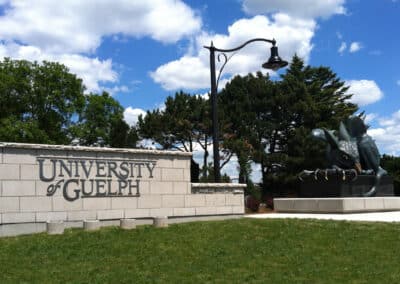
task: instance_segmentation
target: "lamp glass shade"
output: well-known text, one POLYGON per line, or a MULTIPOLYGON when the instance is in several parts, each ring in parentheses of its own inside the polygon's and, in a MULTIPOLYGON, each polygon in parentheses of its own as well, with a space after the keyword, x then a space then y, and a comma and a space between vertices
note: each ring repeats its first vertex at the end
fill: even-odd
POLYGON ((271 69, 275 71, 279 69, 288 65, 288 62, 281 59, 278 54, 278 49, 276 46, 272 46, 271 49, 271 55, 268 61, 263 64, 262 63, 262 67, 267 69, 271 69))

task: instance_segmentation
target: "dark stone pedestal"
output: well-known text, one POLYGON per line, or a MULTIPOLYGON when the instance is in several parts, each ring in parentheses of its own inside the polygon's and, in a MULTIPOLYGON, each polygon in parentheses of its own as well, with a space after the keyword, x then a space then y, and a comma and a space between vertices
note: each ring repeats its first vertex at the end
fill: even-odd
MULTIPOLYGON (((315 180, 314 178, 310 177, 302 181, 300 188, 299 197, 362 197, 364 193, 368 192, 372 187, 375 181, 375 177, 371 175, 359 175, 355 181, 347 180, 344 181, 339 178, 327 179, 329 180, 321 179, 315 180)), ((393 178, 389 176, 382 176, 380 184, 376 196, 394 196, 393 178)))

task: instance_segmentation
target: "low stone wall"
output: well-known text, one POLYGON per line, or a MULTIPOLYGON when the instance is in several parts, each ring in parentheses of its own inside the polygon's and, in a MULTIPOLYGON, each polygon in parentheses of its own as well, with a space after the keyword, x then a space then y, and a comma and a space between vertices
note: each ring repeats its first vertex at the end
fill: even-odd
POLYGON ((235 214, 244 214, 244 202, 243 185, 221 184, 190 184, 190 167, 191 153, 130 149, 120 149, 9 143, 0 143, 0 224, 38 223, 58 220, 73 222, 95 219, 102 220, 113 220, 125 218, 152 218, 158 216, 178 217, 235 214))
POLYGON ((191 204, 195 210, 193 215, 209 215, 232 214, 244 214, 244 188, 247 186, 243 184, 234 184, 224 183, 220 184, 206 183, 192 183, 192 194, 188 198, 191 204))
POLYGON ((274 208, 276 212, 293 213, 358 213, 375 212, 396 211, 400 211, 400 197, 341 197, 319 198, 278 198, 274 199, 274 208))

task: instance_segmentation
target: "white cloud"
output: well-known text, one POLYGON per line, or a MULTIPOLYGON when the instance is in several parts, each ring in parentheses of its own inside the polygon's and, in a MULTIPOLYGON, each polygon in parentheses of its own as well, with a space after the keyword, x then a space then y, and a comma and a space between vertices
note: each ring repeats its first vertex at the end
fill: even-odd
POLYGON ((195 95, 205 100, 209 100, 210 98, 210 94, 208 91, 207 93, 199 94, 195 95))
POLYGON ((253 14, 268 13, 272 13, 281 12, 286 13, 292 16, 304 18, 314 18, 321 17, 326 18, 332 15, 337 14, 345 14, 346 12, 344 5, 345 0, 327 0, 323 1, 319 0, 302 0, 301 3, 297 1, 289 0, 271 0, 267 1, 263 0, 243 0, 243 9, 246 13, 253 14))
POLYGON ((73 54, 63 53, 65 54, 49 53, 43 52, 40 48, 28 45, 21 45, 13 43, 0 45, 0 58, 7 57, 15 59, 23 59, 31 61, 36 61, 40 62, 44 60, 62 63, 69 68, 72 73, 77 74, 78 77, 83 79, 84 84, 87 88, 86 92, 98 92, 102 89, 100 85, 101 82, 109 82, 114 83, 118 81, 118 74, 113 70, 112 61, 111 59, 103 60, 96 58, 92 58, 77 54, 73 54))
POLYGON ((133 108, 129 106, 129 107, 124 110, 124 118, 127 123, 131 126, 135 126, 138 121, 139 114, 140 115, 144 116, 146 115, 146 111, 142 109, 138 108, 133 108))
POLYGON ((61 55, 45 55, 44 60, 47 56, 51 60, 60 62, 70 68, 71 72, 77 74, 83 81, 89 92, 98 92, 103 89, 100 85, 101 82, 112 82, 114 83, 118 81, 118 75, 112 68, 112 59, 102 60, 95 58, 91 58, 76 54, 63 54, 61 55))
POLYGON ((349 86, 348 93, 353 95, 350 101, 360 106, 363 106, 374 103, 378 101, 383 97, 383 93, 375 81, 371 80, 350 80, 345 82, 349 86))
POLYGON ((209 70, 207 66, 197 57, 185 56, 177 60, 173 61, 158 67, 156 71, 149 73, 155 82, 161 84, 162 87, 167 90, 175 90, 180 88, 195 89, 203 88, 209 84, 209 70))
POLYGON ((350 45, 349 51, 352 53, 359 51, 362 47, 361 43, 359 42, 352 42, 350 45))
POLYGON ((143 139, 139 141, 138 140, 137 146, 141 148, 148 149, 156 150, 157 149, 162 149, 162 147, 153 140, 151 139, 143 139))
MULTIPOLYGON (((165 43, 173 43, 184 37, 189 36, 200 31, 202 23, 200 17, 184 3, 178 0, 149 0, 145 1, 107 0, 87 0, 83 1, 67 0, 61 2, 52 0, 36 0, 24 1, 12 0, 0 2, 3 13, 0 17, 0 56, 16 59, 57 61, 69 67, 70 71, 82 78, 88 92, 98 92, 104 89, 101 84, 118 83, 118 74, 113 68, 112 59, 102 59, 92 56, 101 43, 103 38, 108 36, 126 39, 130 37, 138 38, 146 36, 165 43)), ((110 90, 117 90, 118 87, 110 87, 110 90)), ((125 91, 121 89, 117 91, 125 91)))
POLYGON ((374 121, 379 117, 378 114, 374 113, 370 113, 365 115, 365 119, 364 120, 366 124, 369 124, 374 121))
POLYGON ((342 55, 346 49, 347 48, 347 44, 344 42, 342 42, 338 50, 338 52, 342 55))
POLYGON ((17 41, 38 47, 49 52, 92 52, 100 45, 102 37, 118 34, 134 37, 148 36, 158 41, 169 43, 174 42, 185 36, 191 35, 199 31, 201 27, 201 19, 185 4, 181 1, 173 0, 149 0, 145 1, 105 0, 87 0, 83 1, 65 0, 61 2, 52 0, 41 0, 19 1, 10 1, 10 5, 5 11, 4 15, 0 17, 0 35, 1 40, 17 41))
POLYGON ((368 134, 372 136, 376 142, 376 143, 380 150, 381 154, 385 153, 392 155, 400 155, 400 110, 391 115, 390 117, 386 117, 379 119, 379 124, 376 128, 372 128, 368 130, 368 134))
MULTIPOLYGON (((312 20, 308 20, 296 19, 284 14, 274 14, 271 20, 265 16, 258 16, 248 19, 240 19, 228 27, 228 34, 218 34, 212 35, 205 33, 200 34, 189 48, 187 53, 179 59, 167 63, 157 68, 151 75, 154 80, 168 90, 181 89, 194 89, 209 88, 210 84, 209 63, 209 51, 202 46, 206 45, 210 45, 211 40, 217 48, 224 49, 230 49, 238 46, 250 39, 260 37, 275 38, 278 46, 280 55, 283 59, 290 60, 295 52, 307 62, 312 46, 311 41, 317 24, 312 20)), ((270 46, 263 42, 259 42, 250 44, 235 54, 226 66, 224 73, 226 75, 221 78, 221 83, 231 74, 237 74, 244 75, 250 72, 262 71, 261 64, 268 60, 270 46)))
POLYGON ((394 113, 389 117, 384 117, 379 119, 379 125, 385 127, 389 127, 394 126, 399 124, 400 120, 400 110, 394 113))
MULTIPOLYGON (((346 49, 347 49, 349 51, 347 52, 353 53, 357 52, 362 48, 363 48, 362 44, 359 42, 352 42, 349 47, 348 49, 347 48, 347 43, 343 41, 342 41, 340 46, 338 50, 338 51, 342 56, 346 49)), ((370 53, 370 54, 375 55, 380 55, 372 52, 371 52, 370 53)))
POLYGON ((121 85, 119 86, 113 86, 112 88, 106 87, 105 86, 104 91, 108 92, 110 95, 114 95, 118 93, 126 93, 132 91, 125 85, 121 85))
MULTIPOLYGON (((221 170, 221 175, 225 174, 229 176, 233 182, 238 182, 238 177, 239 173, 238 166, 238 160, 236 155, 233 155, 230 159, 228 163, 227 162, 221 170)), ((199 165, 200 169, 202 169, 204 162, 203 160, 204 156, 204 150, 198 143, 194 143, 193 148, 193 158, 198 165, 199 165)), ((213 146, 214 145, 210 144, 207 149, 209 154, 207 161, 209 163, 213 161, 213 146)), ((220 152, 221 163, 222 165, 223 159, 223 154, 224 153, 220 152)), ((257 173, 254 174, 257 176, 257 173)))
POLYGON ((259 183, 262 182, 262 173, 261 164, 251 163, 251 171, 250 176, 251 180, 255 183, 259 183))

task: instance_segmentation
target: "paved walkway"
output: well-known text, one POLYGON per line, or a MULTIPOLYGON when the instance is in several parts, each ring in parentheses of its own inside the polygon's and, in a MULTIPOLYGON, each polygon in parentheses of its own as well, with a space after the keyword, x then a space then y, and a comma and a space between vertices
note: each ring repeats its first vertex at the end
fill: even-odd
POLYGON ((396 211, 392 212, 385 212, 367 213, 345 214, 323 214, 289 213, 273 213, 257 214, 253 214, 245 215, 246 218, 272 219, 279 218, 287 218, 310 219, 335 220, 359 221, 382 222, 400 222, 400 211, 396 211))

